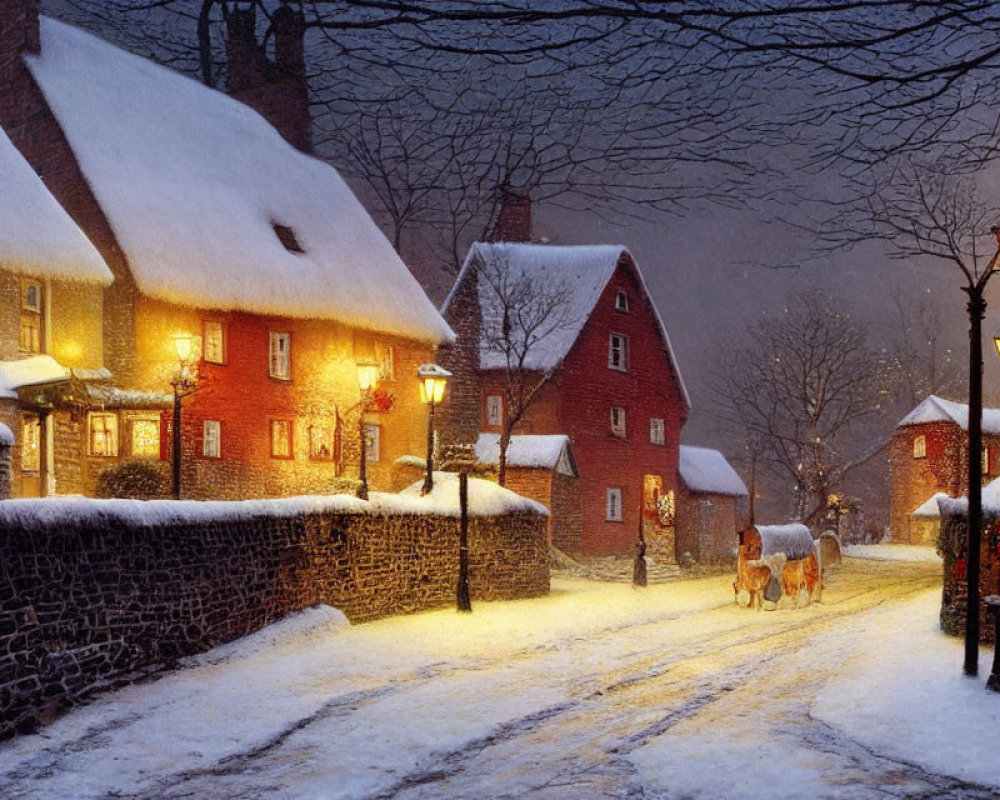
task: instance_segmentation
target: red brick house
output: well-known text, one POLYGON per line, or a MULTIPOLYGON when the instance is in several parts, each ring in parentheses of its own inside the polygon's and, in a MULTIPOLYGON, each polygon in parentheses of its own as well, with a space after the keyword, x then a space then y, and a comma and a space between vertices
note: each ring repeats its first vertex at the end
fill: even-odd
MULTIPOLYGON (((950 497, 959 497, 967 494, 968 424, 968 406, 931 395, 924 400, 900 421, 890 443, 890 529, 893 542, 911 544, 934 544, 939 527, 933 497, 940 493, 950 497)), ((1000 475, 1000 409, 983 409, 983 484, 1000 475)))
MULTIPOLYGON (((4 344, 2 359, 49 355, 63 372, 39 388, 20 392, 15 419, 3 420, 18 433, 33 414, 44 419, 39 439, 50 444, 37 492, 92 492, 99 473, 126 457, 165 463, 169 456, 170 381, 180 370, 173 339, 178 333, 194 337, 197 391, 184 401, 182 436, 185 495, 204 497, 256 497, 331 490, 338 480, 357 476, 361 437, 358 364, 377 364, 381 386, 364 422, 372 488, 395 488, 394 460, 425 447, 426 410, 419 402, 415 369, 453 334, 335 169, 291 147, 258 113, 229 97, 69 26, 37 15, 34 0, 11 0, 0 7, 0 128, 96 251, 90 283, 71 293, 52 283, 51 298, 39 304, 42 335, 33 349, 4 344)), ((46 267, 25 263, 8 273, 35 280, 48 295, 46 267)), ((25 495, 33 492, 23 478, 29 464, 15 451, 15 475, 25 495)))
MULTIPOLYGON (((582 512, 578 552, 588 555, 617 555, 633 553, 641 519, 653 557, 674 561, 673 493, 677 490, 678 440, 690 403, 662 320, 651 299, 635 259, 624 246, 553 246, 509 241, 473 244, 442 311, 459 336, 458 345, 443 352, 440 359, 457 377, 442 411, 445 440, 475 439, 481 432, 498 433, 505 413, 505 357, 490 344, 492 327, 518 322, 503 322, 489 275, 528 276, 538 292, 558 291, 565 300, 566 321, 530 350, 524 364, 525 373, 543 384, 513 433, 520 435, 568 435, 579 472, 577 484, 582 512)), ((509 238, 525 238, 526 213, 508 216, 523 229, 500 231, 509 238)))
POLYGON ((719 563, 733 561, 738 547, 737 532, 746 513, 745 504, 749 494, 743 481, 719 451, 711 449, 681 445, 679 455, 679 478, 676 502, 677 551, 679 559, 686 560, 685 556, 699 563, 719 563))

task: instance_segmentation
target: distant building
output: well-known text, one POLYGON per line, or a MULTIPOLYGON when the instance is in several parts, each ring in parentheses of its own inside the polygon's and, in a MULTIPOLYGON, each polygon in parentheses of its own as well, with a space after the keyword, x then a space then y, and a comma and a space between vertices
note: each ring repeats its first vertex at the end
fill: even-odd
POLYGON ((702 563, 716 563, 734 560, 738 546, 737 532, 742 526, 748 492, 743 481, 718 450, 681 445, 679 455, 679 486, 677 496, 677 539, 676 550, 680 559, 687 553, 694 561, 702 563))
MULTIPOLYGON (((0 279, 7 308, 0 334, 0 419, 15 431, 15 494, 92 493, 99 474, 125 458, 169 461, 171 380, 179 370, 174 334, 193 336, 197 391, 184 401, 182 434, 185 496, 220 498, 260 497, 330 490, 337 479, 357 476, 360 449, 358 364, 370 364, 380 372, 379 390, 365 421, 364 436, 372 488, 396 488, 395 460, 426 449, 426 410, 419 402, 415 369, 454 335, 334 168, 293 148, 262 117, 241 102, 63 23, 38 16, 34 0, 9 0, 0 5, 0 155, 5 203, 0 199, 0 233, 19 227, 23 237, 0 240, 0 279), (21 226, 14 207, 29 203, 40 209, 21 226)), ((251 85, 256 64, 241 64, 233 90, 268 105, 275 95, 251 85)), ((282 9, 282 63, 294 65, 296 21, 282 9)), ((283 131, 298 147, 309 147, 300 118, 283 131)), ((271 84, 288 83, 288 70, 271 84)))
MULTIPOLYGON (((931 395, 926 398, 899 422, 890 444, 890 528, 893 543, 934 544, 937 535, 938 521, 935 495, 958 497, 966 494, 968 486, 968 406, 931 395)), ((1000 475, 1000 409, 983 409, 983 484, 1000 475)))

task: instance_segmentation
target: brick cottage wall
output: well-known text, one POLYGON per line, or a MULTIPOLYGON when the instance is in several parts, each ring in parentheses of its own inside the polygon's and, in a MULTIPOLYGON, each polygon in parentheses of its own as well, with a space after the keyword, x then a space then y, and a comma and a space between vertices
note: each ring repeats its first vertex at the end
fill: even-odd
MULTIPOLYGON (((398 513, 383 515, 328 512, 281 516, 256 516, 207 522, 140 525, 114 513, 54 523, 39 518, 0 528, 0 738, 29 730, 96 691, 122 684, 174 661, 251 633, 293 611, 321 602, 339 608, 354 622, 454 603, 458 564, 459 519, 398 513)), ((515 513, 497 517, 469 519, 470 583, 473 600, 511 599, 544 595, 550 589, 545 516, 532 513, 515 513)))
POLYGON ((736 557, 734 551, 738 546, 738 525, 735 497, 714 494, 689 492, 682 486, 677 495, 676 520, 678 558, 688 555, 696 562, 705 564, 718 563, 734 563, 736 557))

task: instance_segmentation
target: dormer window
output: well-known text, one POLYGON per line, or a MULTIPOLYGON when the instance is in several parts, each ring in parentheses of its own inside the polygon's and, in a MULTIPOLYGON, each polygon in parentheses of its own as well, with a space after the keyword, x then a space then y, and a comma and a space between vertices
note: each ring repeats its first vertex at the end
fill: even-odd
POLYGON ((287 226, 273 221, 272 227, 277 237, 286 250, 292 253, 299 254, 304 253, 304 249, 300 244, 292 228, 287 226))
POLYGON ((626 313, 629 312, 629 300, 627 292, 623 290, 617 290, 615 297, 615 310, 626 313))

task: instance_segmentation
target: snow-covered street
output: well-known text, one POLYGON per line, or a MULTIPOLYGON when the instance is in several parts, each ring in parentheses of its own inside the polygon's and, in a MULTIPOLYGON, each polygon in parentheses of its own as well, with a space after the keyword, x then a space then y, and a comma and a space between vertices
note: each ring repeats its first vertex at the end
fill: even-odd
POLYGON ((351 627, 332 609, 313 609, 240 642, 217 649, 158 680, 109 694, 34 735, 0 744, 0 795, 6 798, 289 798, 634 797, 673 798, 758 797, 780 786, 785 797, 995 797, 1000 779, 987 745, 1000 721, 1000 699, 961 675, 961 644, 936 633, 941 565, 928 560, 899 562, 851 558, 831 575, 822 603, 805 609, 755 613, 732 603, 731 575, 656 584, 639 591, 626 584, 557 578, 547 599, 477 605, 471 616, 444 610, 351 627))

